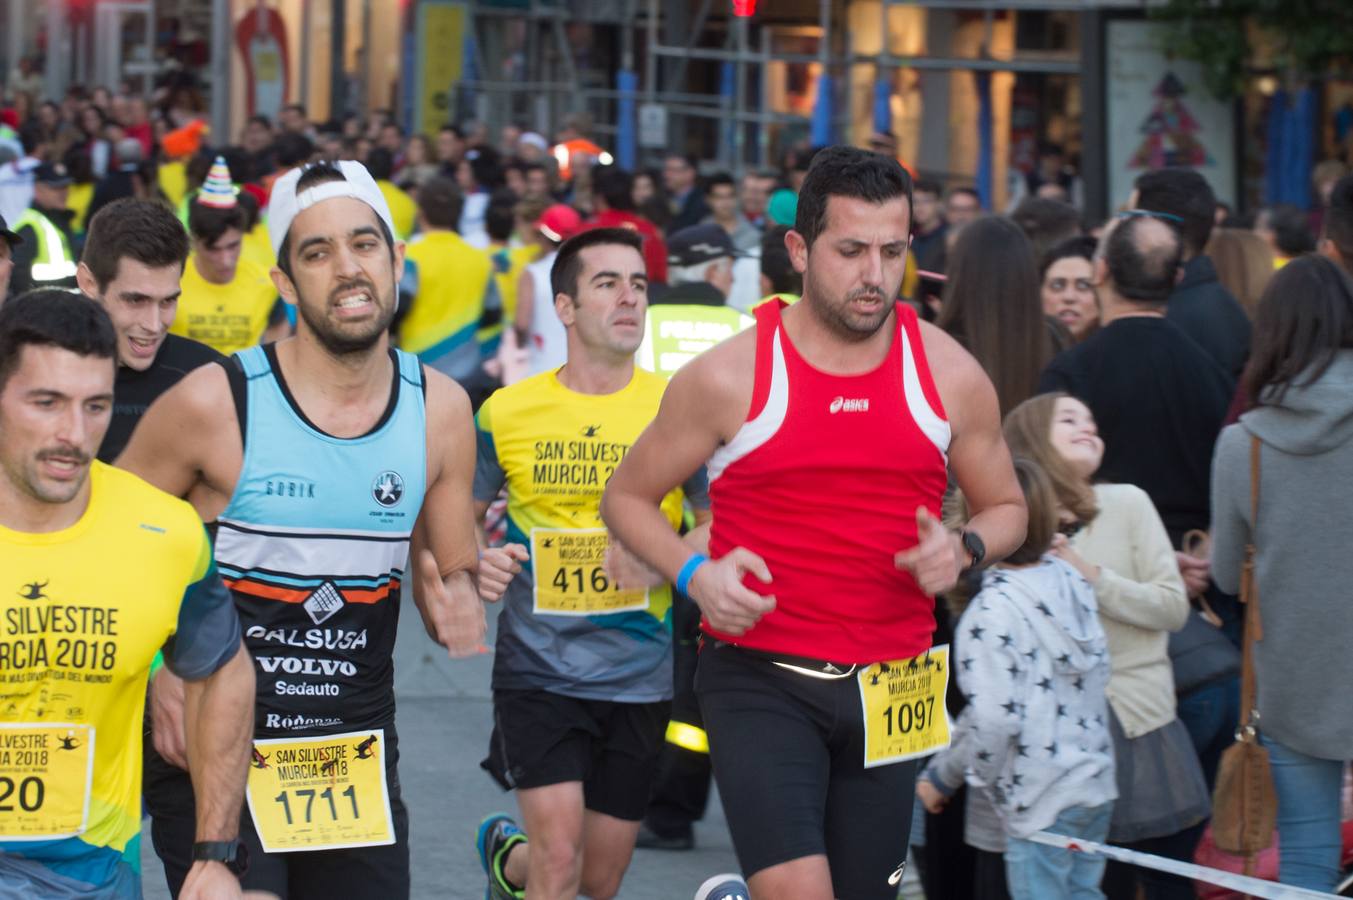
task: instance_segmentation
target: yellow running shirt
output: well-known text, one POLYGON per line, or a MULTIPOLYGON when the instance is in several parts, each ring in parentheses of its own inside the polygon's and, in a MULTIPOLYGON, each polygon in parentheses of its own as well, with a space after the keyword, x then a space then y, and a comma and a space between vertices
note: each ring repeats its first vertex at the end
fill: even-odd
POLYGON ((209 283, 198 271, 193 256, 186 263, 181 284, 182 291, 176 316, 169 332, 201 342, 226 355, 257 344, 267 325, 278 296, 268 271, 241 255, 233 282, 226 285, 209 283))
POLYGON ((9 868, 44 869, 42 881, 57 883, 50 896, 64 897, 65 879, 84 883, 80 896, 140 897, 139 852, 143 713, 150 662, 162 647, 171 670, 188 679, 204 678, 232 659, 240 643, 240 626, 232 601, 216 574, 206 532, 192 507, 131 475, 96 461, 92 465, 90 502, 83 516, 71 527, 52 533, 23 533, 0 528, 0 780, 0 879, 9 868))
POLYGON ((412 280, 416 287, 411 307, 399 327, 399 342, 401 348, 418 356, 423 363, 458 379, 468 377, 478 369, 480 354, 474 334, 488 302, 498 303, 489 257, 485 252, 469 245, 455 232, 438 230, 424 233, 407 245, 407 267, 413 271, 412 280))
POLYGON ((416 202, 409 194, 388 180, 377 181, 377 186, 385 199, 390 212, 395 232, 394 239, 407 241, 413 233, 418 210, 416 202))
POLYGON ((536 244, 517 247, 501 247, 487 251, 492 265, 493 275, 501 305, 501 316, 494 324, 482 327, 478 330, 476 337, 483 353, 487 357, 497 352, 504 326, 513 322, 515 318, 517 298, 517 285, 524 268, 541 254, 536 244))
MULTIPOLYGON (((664 378, 637 368, 629 385, 610 395, 579 394, 562 385, 554 371, 538 374, 495 392, 477 414, 479 449, 474 490, 475 500, 490 503, 507 484, 507 540, 525 545, 532 557, 508 587, 498 624, 493 689, 543 689, 569 696, 625 702, 650 702, 671 698, 671 587, 623 592, 611 585, 603 567, 608 536, 598 510, 605 485, 629 449, 656 414, 667 382, 664 378)), ((681 522, 683 495, 698 509, 709 508, 704 471, 667 495, 660 506, 675 531, 681 522)))

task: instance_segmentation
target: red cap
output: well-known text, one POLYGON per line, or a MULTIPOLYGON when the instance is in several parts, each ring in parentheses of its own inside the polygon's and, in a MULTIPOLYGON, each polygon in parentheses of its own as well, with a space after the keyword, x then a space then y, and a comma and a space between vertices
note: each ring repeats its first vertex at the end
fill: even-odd
POLYGON ((18 118, 17 110, 10 108, 0 110, 0 123, 14 129, 18 129, 20 124, 18 118))
POLYGON ((547 208, 533 226, 539 230, 548 238, 556 243, 560 243, 575 235, 582 230, 582 220, 579 214, 571 207, 564 204, 556 204, 547 208))

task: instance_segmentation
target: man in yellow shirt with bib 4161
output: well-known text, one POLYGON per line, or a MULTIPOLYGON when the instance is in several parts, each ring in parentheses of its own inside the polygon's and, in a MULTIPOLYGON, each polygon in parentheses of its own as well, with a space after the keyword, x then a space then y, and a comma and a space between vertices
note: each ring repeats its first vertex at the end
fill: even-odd
POLYGON ((241 256, 248 215, 237 199, 224 160, 218 156, 199 194, 190 201, 188 224, 193 249, 183 273, 178 312, 170 332, 204 343, 226 356, 257 344, 282 308, 268 270, 241 256))
MULTIPOLYGON (((480 824, 477 846, 493 900, 526 896, 614 898, 628 865, 655 778, 668 723, 672 693, 671 587, 662 580, 620 584, 608 560, 609 538, 598 508, 608 479, 659 408, 666 379, 636 367, 634 358, 644 333, 648 286, 639 234, 624 228, 602 228, 584 232, 563 243, 550 273, 554 307, 568 335, 566 363, 496 391, 478 412, 479 451, 473 492, 481 520, 502 487, 507 486, 508 546, 484 549, 479 576, 486 598, 505 586, 492 679, 495 727, 485 768, 504 789, 515 790, 526 833, 507 815, 491 815, 480 824)), ((699 523, 707 520, 707 488, 703 470, 661 500, 673 532, 681 525, 683 499, 689 498, 699 523)))

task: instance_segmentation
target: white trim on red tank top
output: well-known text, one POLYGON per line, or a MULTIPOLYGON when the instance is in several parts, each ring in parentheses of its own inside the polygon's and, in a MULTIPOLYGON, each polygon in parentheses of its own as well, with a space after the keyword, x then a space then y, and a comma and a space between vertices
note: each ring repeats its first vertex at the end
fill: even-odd
POLYGON ((899 323, 899 333, 902 343, 901 352, 903 384, 903 391, 909 412, 917 426, 936 447, 947 464, 947 452, 952 436, 950 424, 934 410, 921 385, 918 368, 907 328, 899 323))
MULTIPOLYGON (((772 363, 771 380, 767 400, 761 412, 754 418, 744 423, 730 441, 717 449, 706 465, 709 482, 715 481, 732 464, 763 446, 777 434, 787 415, 789 398, 789 381, 782 343, 783 326, 779 325, 772 338, 772 363)), ((904 399, 913 421, 938 450, 947 463, 947 452, 952 436, 950 424, 934 410, 921 385, 918 369, 906 326, 899 321, 896 326, 901 343, 901 362, 904 399)))
POLYGON ((709 482, 715 481, 729 465, 761 447, 775 436, 784 422, 788 411, 789 391, 787 367, 781 342, 783 328, 777 327, 772 339, 772 363, 771 380, 767 400, 761 412, 754 418, 744 423, 730 441, 717 449, 706 465, 709 482))

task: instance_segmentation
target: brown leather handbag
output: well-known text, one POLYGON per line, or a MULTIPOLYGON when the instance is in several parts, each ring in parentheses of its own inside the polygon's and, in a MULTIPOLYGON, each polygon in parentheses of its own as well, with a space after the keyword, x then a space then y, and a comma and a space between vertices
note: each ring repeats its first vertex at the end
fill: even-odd
MULTIPOLYGON (((1245 630, 1243 642, 1241 686, 1241 716, 1233 745, 1221 757, 1214 794, 1212 826, 1215 843, 1223 851, 1250 856, 1271 845, 1276 824, 1277 803, 1267 750, 1258 741, 1259 715, 1256 706, 1256 679, 1253 656, 1254 643, 1263 637, 1254 567, 1259 493, 1260 440, 1252 436, 1251 447, 1251 538, 1245 550, 1241 581, 1240 598, 1245 608, 1245 630)), ((1251 860, 1247 859, 1246 870, 1250 870, 1251 860)))

